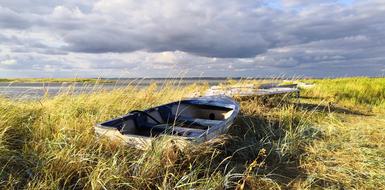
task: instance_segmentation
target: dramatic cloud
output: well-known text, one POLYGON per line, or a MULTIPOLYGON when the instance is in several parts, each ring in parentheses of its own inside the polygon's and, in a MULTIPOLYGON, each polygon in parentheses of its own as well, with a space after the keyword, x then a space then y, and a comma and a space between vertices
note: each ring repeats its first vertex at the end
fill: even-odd
POLYGON ((224 1, 196 0, 187 2, 176 0, 145 0, 139 1, 105 0, 92 1, 80 0, 69 0, 65 1, 47 0, 29 1, 15 0, 13 1, 0 1, 0 76, 68 76, 72 78, 74 74, 88 77, 107 76, 116 77, 165 77, 183 73, 189 76, 276 76, 280 75, 319 76, 384 75, 385 65, 385 21, 385 2, 380 0, 361 1, 343 0, 313 0, 309 1, 297 0, 266 1, 262 0, 234 0, 224 1))

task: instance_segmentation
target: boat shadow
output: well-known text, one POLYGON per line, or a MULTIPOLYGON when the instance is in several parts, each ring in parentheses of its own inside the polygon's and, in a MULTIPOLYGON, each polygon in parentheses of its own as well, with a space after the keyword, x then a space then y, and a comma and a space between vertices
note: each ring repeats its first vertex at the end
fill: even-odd
MULTIPOLYGON (((258 163, 258 167, 252 169, 253 175, 258 175, 265 176, 277 182, 283 186, 289 186, 294 179, 301 178, 305 178, 306 174, 299 167, 300 160, 299 159, 303 151, 299 149, 291 153, 281 151, 279 143, 285 143, 285 127, 279 120, 275 120, 262 116, 240 115, 233 126, 229 130, 227 138, 219 145, 216 148, 220 150, 222 155, 219 156, 217 162, 221 164, 221 166, 225 173, 231 169, 231 173, 240 174, 232 179, 234 183, 240 180, 250 168, 248 168, 253 162, 258 163), (227 158, 226 162, 223 158, 227 158)), ((306 135, 310 136, 316 136, 317 131, 313 131, 306 135)), ((296 120, 293 125, 299 124, 296 120)))
MULTIPOLYGON (((233 126, 230 128, 224 143, 223 142, 217 147, 223 154, 218 157, 218 161, 222 166, 225 173, 231 168, 233 173, 241 174, 233 179, 234 183, 239 182, 245 174, 250 168, 247 168, 254 162, 259 163, 258 167, 253 169, 253 174, 263 176, 271 179, 284 187, 288 188, 294 185, 294 181, 307 179, 307 175, 305 171, 300 168, 301 155, 305 154, 304 145, 308 142, 312 142, 313 140, 323 138, 322 131, 314 127, 306 126, 305 128, 301 122, 301 118, 294 118, 287 122, 283 122, 282 119, 277 119, 261 114, 257 114, 249 115, 240 113, 233 126), (296 133, 300 138, 293 140, 286 137, 292 135, 289 131, 290 128, 295 130, 298 129, 296 133), (282 152, 282 147, 288 147, 292 146, 291 151, 283 150, 282 152), (229 159, 223 162, 223 158, 229 159), (287 145, 281 143, 288 143, 287 145)), ((324 113, 336 113, 366 116, 371 116, 369 114, 349 109, 335 105, 323 105, 307 103, 293 102, 285 101, 290 104, 294 105, 295 109, 305 111, 312 111, 324 113)), ((263 105, 269 108, 269 105, 263 105)))
POLYGON ((373 116, 370 114, 366 113, 355 110, 353 110, 335 105, 331 104, 326 105, 307 103, 292 103, 299 109, 309 111, 313 111, 325 113, 337 113, 354 115, 367 116, 373 116))

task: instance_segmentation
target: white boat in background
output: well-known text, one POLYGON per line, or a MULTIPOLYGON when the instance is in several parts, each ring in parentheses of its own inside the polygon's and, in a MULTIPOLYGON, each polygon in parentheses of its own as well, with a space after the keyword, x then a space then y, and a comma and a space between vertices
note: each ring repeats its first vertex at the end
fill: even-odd
POLYGON ((297 85, 299 88, 306 89, 312 88, 316 85, 311 83, 298 82, 297 85))
POLYGON ((278 85, 278 83, 270 83, 266 84, 264 84, 257 86, 258 85, 249 84, 243 85, 221 86, 214 86, 208 89, 204 95, 207 96, 220 95, 224 95, 232 97, 244 97, 263 96, 276 95, 295 94, 298 98, 300 92, 296 84, 282 85, 278 85))

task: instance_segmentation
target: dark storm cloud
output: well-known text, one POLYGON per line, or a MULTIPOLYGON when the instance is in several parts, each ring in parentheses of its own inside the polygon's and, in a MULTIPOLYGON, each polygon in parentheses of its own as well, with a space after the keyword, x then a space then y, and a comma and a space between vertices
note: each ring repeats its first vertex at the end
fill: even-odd
POLYGON ((14 1, 0 1, 0 32, 0 52, 3 56, 11 54, 13 59, 18 60, 27 57, 28 52, 33 52, 28 56, 38 58, 36 54, 52 55, 51 59, 46 56, 41 64, 53 62, 58 57, 71 62, 81 61, 94 69, 117 69, 127 67, 135 68, 184 69, 214 71, 221 67, 224 76, 234 71, 240 75, 256 72, 267 73, 282 71, 301 71, 318 75, 326 72, 335 73, 340 70, 354 75, 358 73, 362 67, 369 67, 361 70, 370 74, 383 75, 385 59, 383 55, 385 48, 385 2, 378 0, 352 2, 347 0, 308 1, 298 0, 287 0, 277 1, 277 6, 269 5, 270 1, 242 0, 219 1, 197 0, 188 3, 176 0, 113 1, 109 0, 89 1, 50 1, 46 0, 32 1, 14 1), (160 58, 155 55, 170 51, 172 56, 160 58), (109 55, 103 58, 104 64, 96 59, 105 54, 109 55), (126 59, 117 58, 126 54, 132 54, 126 59), (150 52, 144 55, 137 55, 139 52, 150 52))
MULTIPOLYGON (((257 33, 255 27, 249 27, 250 23, 241 21, 249 16, 259 16, 252 13, 254 6, 242 6, 233 2, 222 4, 234 5, 234 8, 227 11, 219 10, 228 6, 215 6, 215 4, 203 1, 198 1, 203 5, 202 10, 198 9, 198 5, 189 6, 184 7, 184 3, 176 1, 165 1, 157 7, 152 7, 153 1, 143 1, 141 4, 124 2, 111 5, 102 2, 95 7, 93 13, 80 18, 75 18, 69 21, 86 19, 89 21, 85 29, 81 30, 69 31, 65 37, 65 41, 69 43, 68 49, 72 51, 78 51, 91 53, 112 52, 129 52, 139 50, 145 50, 153 52, 174 51, 178 50, 187 52, 202 56, 213 57, 252 57, 264 51, 272 44, 264 38, 263 34, 257 33)), ((251 5, 256 4, 251 1, 245 1, 245 4, 251 5)), ((260 12, 268 12, 268 10, 260 10, 260 12)), ((258 21, 255 24, 262 22, 258 21)))
POLYGON ((383 37, 381 32, 385 25, 383 21, 385 15, 382 9, 383 4, 379 4, 378 8, 374 8, 369 12, 365 11, 367 5, 352 7, 345 7, 335 4, 312 8, 308 10, 299 12, 275 10, 268 7, 259 7, 251 1, 243 1, 247 6, 234 6, 234 2, 230 3, 223 2, 220 8, 211 3, 203 3, 204 8, 197 10, 187 7, 179 7, 180 3, 169 1, 154 10, 148 5, 152 3, 144 0, 139 8, 133 3, 116 4, 113 10, 107 6, 100 5, 87 19, 103 18, 105 14, 109 14, 102 24, 87 24, 86 28, 67 32, 65 40, 69 45, 67 48, 72 51, 77 51, 93 53, 110 52, 129 52, 139 50, 145 50, 154 52, 173 51, 177 50, 208 57, 237 58, 253 57, 274 48, 308 43, 321 40, 337 39, 345 37, 360 35, 367 35, 379 39, 383 37), (172 10, 161 8, 176 4, 176 8, 172 10), (135 10, 133 12, 123 11, 130 8, 135 10), (220 10, 225 7, 227 11, 220 10), (231 4, 234 8, 228 8, 231 4))
POLYGON ((26 17, 26 16, 13 11, 11 9, 0 6, 0 28, 9 28, 22 29, 30 27, 32 23, 31 22, 31 18, 26 17))

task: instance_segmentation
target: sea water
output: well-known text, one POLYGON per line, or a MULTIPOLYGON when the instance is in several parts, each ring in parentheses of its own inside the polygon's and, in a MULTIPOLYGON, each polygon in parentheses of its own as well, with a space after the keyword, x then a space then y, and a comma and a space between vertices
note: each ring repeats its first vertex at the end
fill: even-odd
POLYGON ((69 91, 75 94, 85 93, 89 93, 100 90, 111 90, 115 89, 124 88, 128 86, 132 86, 138 88, 143 88, 147 87, 151 84, 156 83, 158 86, 160 88, 167 83, 172 85, 179 86, 184 86, 189 85, 195 83, 207 83, 211 86, 216 85, 227 80, 226 78, 211 78, 201 79, 197 78, 175 79, 150 79, 108 79, 112 81, 108 83, 101 83, 97 84, 93 83, 74 83, 70 82, 56 83, 57 82, 51 83, 40 83, 8 82, 0 82, 0 96, 2 96, 13 99, 38 99, 44 96, 54 96, 64 92, 69 91))

